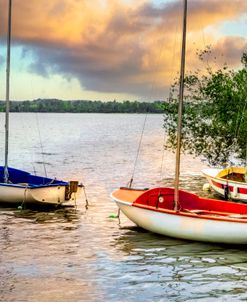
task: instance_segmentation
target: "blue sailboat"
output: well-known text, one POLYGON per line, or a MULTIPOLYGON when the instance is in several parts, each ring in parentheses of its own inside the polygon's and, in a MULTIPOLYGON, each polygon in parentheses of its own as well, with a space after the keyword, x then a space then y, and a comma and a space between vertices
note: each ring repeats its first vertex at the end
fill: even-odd
POLYGON ((36 204, 48 204, 59 205, 69 201, 75 199, 75 195, 78 189, 78 181, 72 181, 68 182, 51 178, 34 175, 22 170, 12 168, 8 166, 8 152, 9 130, 9 110, 10 104, 9 100, 10 74, 10 64, 11 42, 11 22, 12 0, 9 0, 8 11, 8 24, 7 47, 6 85, 6 101, 5 124, 5 165, 0 167, 0 203, 8 203, 15 204, 19 203, 36 204))

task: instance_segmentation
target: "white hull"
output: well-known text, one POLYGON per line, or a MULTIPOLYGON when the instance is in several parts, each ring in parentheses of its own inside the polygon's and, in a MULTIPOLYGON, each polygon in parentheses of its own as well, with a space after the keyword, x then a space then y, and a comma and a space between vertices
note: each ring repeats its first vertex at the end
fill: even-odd
POLYGON ((49 204, 58 205, 68 201, 65 198, 65 186, 48 186, 36 188, 29 188, 24 186, 0 184, 0 202, 14 204, 18 203, 37 204, 49 204))
POLYGON ((239 244, 247 244, 247 227, 245 223, 233 221, 220 221, 197 217, 191 217, 179 215, 175 212, 173 214, 154 211, 133 206, 131 203, 119 201, 115 200, 120 209, 132 222, 141 227, 152 232, 172 237, 183 239, 218 243, 239 244))
POLYGON ((206 177, 212 189, 220 195, 224 197, 225 195, 225 189, 227 185, 229 189, 228 191, 228 195, 229 199, 242 201, 247 202, 247 183, 230 180, 225 179, 218 177, 218 174, 223 170, 217 169, 206 169, 202 170, 202 172, 205 177, 206 177))

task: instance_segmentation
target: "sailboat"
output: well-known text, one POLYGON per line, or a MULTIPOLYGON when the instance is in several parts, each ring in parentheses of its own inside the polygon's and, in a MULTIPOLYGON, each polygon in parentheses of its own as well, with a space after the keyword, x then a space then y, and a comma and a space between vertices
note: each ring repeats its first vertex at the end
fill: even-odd
POLYGON ((180 161, 182 118, 184 79, 186 38, 187 6, 187 0, 183 0, 183 32, 181 58, 179 98, 177 136, 175 183, 174 188, 163 187, 159 187, 148 189, 136 189, 129 187, 122 187, 112 192, 111 197, 116 203, 120 210, 133 222, 140 227, 152 232, 167 236, 183 239, 218 243, 237 244, 247 244, 247 204, 238 204, 233 202, 202 198, 194 194, 179 189, 180 161))
POLYGON ((68 182, 51 178, 34 175, 22 170, 12 168, 8 166, 8 152, 9 130, 9 106, 10 68, 11 36, 11 22, 12 0, 9 0, 8 11, 8 25, 7 48, 6 86, 6 101, 5 124, 5 165, 0 167, 0 203, 16 204, 20 203, 31 204, 46 204, 59 205, 69 201, 75 199, 75 195, 78 189, 78 181, 74 181, 68 182))
POLYGON ((210 168, 202 170, 203 175, 206 177, 212 189, 227 200, 237 200, 247 202, 247 168, 243 167, 234 166, 230 167, 227 167, 223 169, 218 169, 210 168))

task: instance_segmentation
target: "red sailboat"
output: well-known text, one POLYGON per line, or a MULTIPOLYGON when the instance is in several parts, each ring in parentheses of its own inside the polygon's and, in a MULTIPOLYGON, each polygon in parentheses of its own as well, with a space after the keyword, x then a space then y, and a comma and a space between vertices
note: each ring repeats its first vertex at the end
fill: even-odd
POLYGON ((186 35, 187 0, 184 0, 183 29, 183 33, 181 61, 179 98, 178 115, 177 144, 175 181, 175 188, 158 187, 147 190, 146 189, 120 188, 111 193, 111 197, 116 203, 120 210, 132 221, 137 225, 147 230, 160 234, 177 238, 192 240, 221 243, 238 244, 247 244, 247 205, 217 200, 202 198, 194 194, 179 189, 180 159, 182 117, 184 78, 186 35))

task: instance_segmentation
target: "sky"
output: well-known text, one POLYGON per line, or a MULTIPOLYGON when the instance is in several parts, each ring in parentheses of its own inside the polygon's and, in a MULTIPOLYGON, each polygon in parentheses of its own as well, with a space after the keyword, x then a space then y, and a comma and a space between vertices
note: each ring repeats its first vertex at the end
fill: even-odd
MULTIPOLYGON (((133 100, 146 101, 161 100, 167 97, 171 85, 179 73, 181 41, 183 0, 53 0, 12 0, 12 36, 11 59, 10 100, 30 100, 40 98, 55 98, 67 100, 91 100, 114 101, 133 100)), ((209 62, 217 69, 225 63, 234 69, 239 67, 242 53, 247 50, 247 1, 239 0, 188 0, 188 21, 186 59, 186 73, 205 66, 198 59, 197 53, 210 46, 216 61, 209 62)), ((0 99, 5 99, 6 56, 7 11, 8 0, 0 0, 0 99)))

